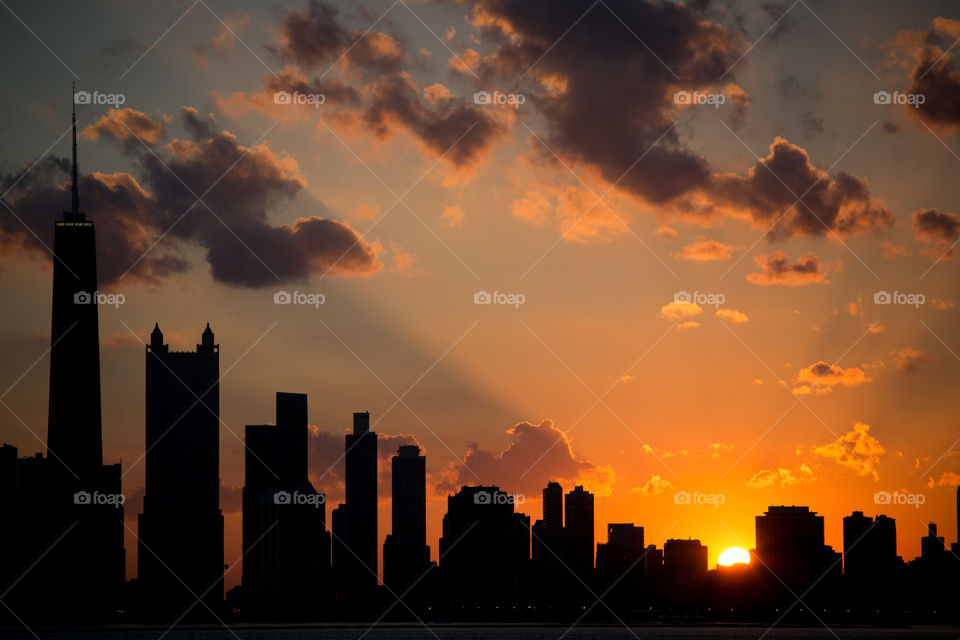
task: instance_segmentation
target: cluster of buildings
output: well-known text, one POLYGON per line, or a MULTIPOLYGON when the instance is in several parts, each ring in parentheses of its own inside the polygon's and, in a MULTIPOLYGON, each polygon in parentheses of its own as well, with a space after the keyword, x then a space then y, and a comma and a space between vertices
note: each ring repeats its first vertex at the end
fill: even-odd
POLYGON ((749 564, 709 569, 707 547, 696 539, 669 539, 659 548, 646 542, 642 525, 608 523, 606 542, 595 543, 594 496, 579 485, 567 493, 553 481, 542 490, 542 518, 534 520, 517 510, 513 496, 496 486, 464 486, 448 499, 435 563, 426 536, 426 463, 417 446, 401 446, 392 460, 391 531, 382 544, 382 585, 379 563, 377 434, 370 430, 370 413, 356 413, 344 443, 345 500, 327 513, 326 496, 312 485, 308 472, 308 403, 306 394, 277 393, 275 424, 247 425, 242 513, 242 583, 225 594, 224 521, 219 499, 219 346, 208 323, 194 352, 171 351, 157 325, 146 348, 145 491, 137 531, 138 576, 126 581, 121 464, 103 464, 97 305, 77 303, 79 293, 97 291, 94 225, 78 208, 75 123, 72 207, 55 225, 49 415, 46 453, 23 458, 7 443, 0 450, 0 589, 0 621, 73 623, 127 620, 166 622, 223 620, 340 620, 382 616, 425 619, 566 620, 584 616, 637 620, 675 616, 745 619, 814 614, 819 618, 896 621, 957 615, 960 541, 949 548, 931 523, 919 558, 907 563, 897 556, 894 519, 855 512, 843 519, 843 553, 824 544, 824 518, 804 506, 774 506, 756 518, 756 545, 749 564))

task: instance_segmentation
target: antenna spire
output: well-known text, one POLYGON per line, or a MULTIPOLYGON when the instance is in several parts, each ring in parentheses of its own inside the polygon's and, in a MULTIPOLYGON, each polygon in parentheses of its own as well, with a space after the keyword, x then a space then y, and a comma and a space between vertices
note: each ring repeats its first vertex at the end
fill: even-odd
POLYGON ((79 215, 80 211, 79 206, 78 181, 77 144, 76 109, 76 88, 74 81, 72 100, 73 104, 72 119, 72 172, 71 176, 72 208, 73 215, 79 215))

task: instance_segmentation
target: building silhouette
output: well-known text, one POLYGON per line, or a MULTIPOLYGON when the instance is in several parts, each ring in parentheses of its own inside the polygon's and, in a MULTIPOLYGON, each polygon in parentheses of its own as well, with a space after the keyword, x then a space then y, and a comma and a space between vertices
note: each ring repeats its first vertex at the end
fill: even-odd
POLYGON ((125 572, 123 541, 123 503, 120 464, 103 465, 102 440, 96 239, 94 223, 79 209, 76 108, 72 118, 71 206, 54 225, 53 268, 47 453, 18 459, 16 447, 3 447, 3 529, 4 556, 0 563, 0 594, 9 611, 15 611, 17 617, 42 621, 75 620, 96 621, 109 616, 118 605, 125 572))
POLYGON ((755 556, 765 570, 760 575, 760 580, 764 583, 762 593, 773 602, 786 600, 792 605, 796 598, 792 594, 802 594, 814 589, 804 601, 820 601, 835 591, 842 571, 840 555, 824 543, 824 529, 823 516, 818 515, 805 506, 771 506, 764 514, 756 517, 756 543, 755 556))
POLYGON ((361 607, 369 602, 378 582, 378 536, 377 489, 378 480, 377 433, 370 431, 370 417, 368 412, 353 413, 353 431, 345 436, 345 503, 346 507, 345 528, 343 540, 346 553, 341 554, 342 566, 336 568, 338 580, 345 592, 345 600, 361 607))
POLYGON ((157 323, 146 348, 146 419, 145 490, 142 513, 139 518, 138 560, 140 589, 149 609, 160 619, 178 616, 192 606, 190 617, 205 618, 218 611, 223 602, 224 544, 223 516, 219 506, 220 475, 219 470, 219 346, 208 323, 194 352, 178 352, 169 350, 157 323), (196 606, 198 596, 204 603, 196 606))
POLYGON ((559 604, 565 592, 565 583, 570 576, 564 566, 564 520, 563 489, 559 483, 551 481, 542 491, 542 519, 535 522, 532 531, 532 546, 533 568, 536 576, 538 601, 543 606, 559 604))
POLYGON ((330 580, 330 534, 326 529, 325 496, 317 491, 308 478, 308 426, 306 394, 278 392, 276 396, 277 425, 247 425, 245 432, 245 483, 242 502, 243 570, 243 600, 252 617, 263 619, 304 619, 323 610, 332 595, 330 580))
POLYGON ((607 527, 607 542, 597 544, 596 559, 596 570, 598 593, 607 593, 606 601, 618 609, 630 608, 639 605, 645 598, 645 553, 644 528, 630 523, 609 523, 607 527))
POLYGON ((420 447, 413 445, 399 447, 396 455, 392 459, 392 488, 391 505, 392 522, 391 533, 386 536, 383 549, 384 570, 383 574, 384 584, 398 596, 403 597, 409 590, 415 589, 403 599, 408 605, 412 602, 421 603, 426 584, 419 588, 430 568, 430 549, 426 542, 426 482, 425 457, 420 454, 420 447))
POLYGON ((578 485, 570 492, 566 494, 564 502, 564 511, 565 519, 563 545, 566 562, 569 568, 582 580, 588 580, 593 569, 594 557, 594 497, 592 493, 584 490, 583 486, 578 485))
POLYGON ((704 601, 708 566, 708 548, 695 539, 670 539, 665 542, 663 548, 663 557, 662 576, 664 597, 669 605, 676 607, 701 607, 704 601))

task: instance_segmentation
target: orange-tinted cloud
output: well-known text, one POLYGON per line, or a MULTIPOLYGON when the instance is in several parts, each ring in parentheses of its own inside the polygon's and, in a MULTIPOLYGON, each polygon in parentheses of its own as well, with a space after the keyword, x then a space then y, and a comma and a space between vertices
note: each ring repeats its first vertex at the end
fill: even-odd
POLYGON ((762 268, 760 272, 748 274, 745 279, 755 284, 762 285, 805 286, 811 284, 827 284, 827 268, 821 262, 818 256, 812 253, 805 254, 791 263, 787 255, 781 251, 775 251, 771 254, 755 257, 754 261, 762 268))
POLYGON ((845 368, 831 365, 824 361, 820 361, 800 370, 797 375, 798 386, 793 389, 794 395, 806 395, 810 393, 822 394, 831 392, 834 386, 855 386, 871 381, 862 369, 855 367, 845 368))
POLYGON ((801 463, 796 471, 786 468, 779 468, 775 470, 761 470, 755 473, 747 482, 746 486, 752 488, 776 488, 781 489, 787 487, 810 483, 816 479, 813 470, 805 463, 801 463))
POLYGON ((700 315, 702 313, 702 309, 698 304, 690 302, 680 302, 674 301, 662 306, 659 313, 659 317, 663 319, 674 320, 683 320, 700 315))
POLYGON ((725 260, 731 258, 731 251, 735 248, 712 239, 696 241, 686 246, 673 256, 686 260, 697 261, 708 261, 725 260))
POLYGON ((935 209, 918 210, 911 215, 916 238, 929 246, 923 251, 935 257, 952 258, 954 254, 953 244, 960 238, 960 216, 951 213, 941 212, 935 209))
POLYGON ((83 129, 81 133, 82 138, 90 140, 96 140, 101 137, 105 137, 121 141, 134 141, 138 138, 148 145, 158 144, 166 135, 164 119, 155 120, 142 112, 129 108, 111 109, 96 122, 83 129))
POLYGON ((901 372, 909 374, 918 371, 923 363, 928 361, 928 356, 924 352, 908 347, 904 347, 895 353, 894 359, 897 367, 901 372))
POLYGON ((643 484, 631 488, 628 493, 634 495, 658 495, 672 491, 676 489, 675 485, 667 479, 663 478, 659 475, 655 474, 651 474, 650 478, 643 484))
POLYGON ((879 477, 876 468, 880 461, 880 457, 885 454, 885 450, 876 438, 869 434, 870 426, 859 422, 854 424, 854 428, 831 443, 813 448, 812 453, 817 456, 834 460, 840 465, 862 476, 871 475, 875 480, 879 477))
POLYGON ((715 313, 716 317, 724 321, 738 324, 747 323, 749 320, 747 314, 734 309, 717 309, 715 313))

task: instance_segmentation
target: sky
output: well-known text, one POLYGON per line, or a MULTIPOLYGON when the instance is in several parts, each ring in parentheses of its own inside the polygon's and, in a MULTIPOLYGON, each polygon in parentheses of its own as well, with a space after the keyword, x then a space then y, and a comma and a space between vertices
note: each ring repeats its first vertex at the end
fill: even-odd
POLYGON ((842 550, 842 517, 856 509, 897 519, 899 554, 911 560, 931 520, 949 542, 956 541, 955 488, 960 480, 960 454, 954 393, 960 373, 956 244, 960 238, 960 197, 954 185, 960 162, 960 16, 949 2, 713 2, 502 0, 253 3, 199 0, 159 4, 6 2, 0 10, 0 182, 0 289, 4 302, 0 348, 0 439, 28 455, 45 450, 53 222, 69 204, 71 82, 77 85, 81 208, 97 225, 99 288, 121 302, 100 307, 104 460, 123 462, 128 576, 136 576, 135 524, 144 492, 144 343, 156 322, 173 349, 193 349, 208 321, 220 346, 221 468, 228 587, 238 583, 244 425, 272 422, 275 391, 309 393, 310 478, 332 506, 343 499, 343 439, 354 411, 369 411, 380 440, 380 541, 389 531, 389 458, 400 444, 418 443, 428 459, 428 539, 434 561, 447 497, 464 484, 494 484, 518 496, 519 511, 540 517, 540 491, 551 479, 595 493, 596 541, 603 542, 608 522, 644 525, 648 545, 689 536, 709 546, 711 568, 724 548, 754 546, 754 518, 771 505, 807 505, 825 517, 826 542, 842 550))

